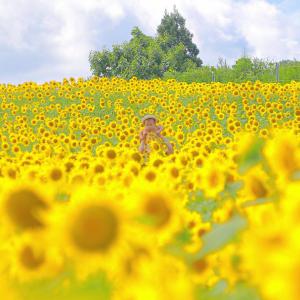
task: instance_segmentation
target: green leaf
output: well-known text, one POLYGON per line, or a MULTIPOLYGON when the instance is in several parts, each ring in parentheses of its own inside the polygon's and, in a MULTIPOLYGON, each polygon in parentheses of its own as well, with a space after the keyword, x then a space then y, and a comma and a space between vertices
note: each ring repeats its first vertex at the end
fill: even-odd
POLYGON ((292 175, 291 178, 291 179, 297 181, 295 180, 300 180, 300 170, 295 171, 292 175))
POLYGON ((258 291, 252 287, 249 286, 242 282, 238 282, 232 289, 228 290, 227 287, 227 283, 225 280, 221 280, 212 287, 208 289, 205 287, 199 286, 196 292, 196 299, 203 300, 203 299, 208 300, 261 300, 258 291))
POLYGON ((83 281, 79 281, 75 279, 73 272, 68 271, 52 279, 36 280, 24 284, 15 283, 15 286, 21 296, 27 300, 34 300, 39 299, 50 300, 55 299, 59 300, 70 299, 74 300, 95 299, 110 299, 111 288, 112 288, 104 273, 98 273, 89 277, 83 281), (64 284, 68 281, 68 285, 64 284))
POLYGON ((210 221, 212 214, 217 207, 218 206, 217 201, 212 199, 213 200, 201 199, 199 196, 196 200, 192 201, 191 201, 187 204, 187 208, 192 211, 196 211, 196 212, 200 213, 203 221, 206 222, 210 221))
POLYGON ((246 152, 243 156, 239 158, 238 162, 239 166, 239 172, 243 174, 244 173, 251 167, 258 163, 262 160, 262 149, 264 144, 264 140, 258 137, 255 141, 246 152))
POLYGON ((68 201, 70 197, 70 194, 65 192, 61 192, 63 193, 59 193, 57 194, 55 199, 58 201, 68 201))
POLYGON ((199 259, 212 252, 217 250, 221 248, 233 239, 239 232, 245 228, 247 223, 245 219, 239 215, 235 215, 227 223, 221 224, 214 224, 211 231, 203 235, 203 242, 204 246, 196 256, 195 259, 199 259))
POLYGON ((226 280, 219 280, 215 285, 210 288, 204 287, 199 287, 196 292, 197 294, 197 299, 213 300, 218 299, 224 299, 221 297, 225 295, 225 291, 228 285, 226 280))
POLYGON ((267 198, 258 198, 254 200, 250 200, 245 202, 240 206, 245 207, 246 207, 258 205, 267 203, 275 201, 274 200, 274 198, 270 198, 271 197, 267 198))
POLYGON ((183 245, 184 245, 190 242, 191 240, 191 235, 190 231, 186 228, 182 230, 175 236, 175 240, 179 243, 183 245))
MULTIPOLYGON (((236 198, 238 190, 243 186, 244 182, 242 180, 238 180, 240 181, 236 181, 231 183, 226 184, 226 185, 224 189, 224 193, 228 192, 227 193, 233 198, 236 198)), ((221 194, 222 196, 222 191, 221 194)))

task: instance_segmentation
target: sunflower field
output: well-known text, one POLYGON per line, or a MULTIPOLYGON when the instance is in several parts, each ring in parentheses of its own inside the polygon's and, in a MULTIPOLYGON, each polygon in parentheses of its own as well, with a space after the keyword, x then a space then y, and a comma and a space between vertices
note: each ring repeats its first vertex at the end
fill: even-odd
POLYGON ((292 81, 286 84, 254 82, 232 83, 189 83, 158 79, 148 80, 92 77, 88 80, 72 78, 42 83, 26 82, 18 85, 0 84, 0 159, 0 238, 0 287, 1 299, 10 300, 56 299, 189 300, 257 300, 298 300, 300 293, 300 239, 300 82, 292 81), (141 119, 146 114, 154 114, 164 128, 162 133, 173 145, 174 153, 166 156, 156 144, 148 157, 139 152, 139 132, 143 129, 141 119))

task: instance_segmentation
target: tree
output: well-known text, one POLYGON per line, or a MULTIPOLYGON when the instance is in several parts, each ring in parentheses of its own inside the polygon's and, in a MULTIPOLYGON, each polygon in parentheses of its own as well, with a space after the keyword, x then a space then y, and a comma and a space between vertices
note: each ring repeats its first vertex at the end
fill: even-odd
POLYGON ((111 62, 110 64, 111 58, 111 53, 105 48, 101 51, 90 51, 89 56, 90 68, 92 71, 93 75, 102 76, 107 76, 107 77, 111 76, 111 62))
POLYGON ((225 58, 221 57, 218 58, 217 68, 226 68, 226 69, 230 67, 228 66, 225 58))
POLYGON ((165 15, 157 29, 157 35, 153 37, 145 35, 137 26, 133 27, 130 40, 120 45, 113 45, 111 52, 105 48, 101 51, 91 51, 89 55, 90 68, 93 74, 99 76, 116 76, 128 79, 134 76, 141 79, 148 79, 160 77, 167 71, 186 71, 201 66, 202 62, 197 56, 199 52, 196 46, 192 41, 193 36, 185 27, 185 21, 183 17, 179 15, 178 11, 174 7, 174 13, 168 14, 165 10, 165 15))
POLYGON ((89 57, 90 65, 93 75, 102 76, 118 76, 127 79, 129 79, 134 76, 143 79, 148 79, 156 77, 161 77, 163 73, 161 62, 162 62, 163 54, 162 50, 156 42, 155 39, 142 33, 142 32, 138 27, 134 27, 131 32, 131 38, 129 42, 126 42, 120 45, 113 45, 111 52, 106 49, 99 51, 91 51, 89 57))
POLYGON ((270 81, 274 80, 275 76, 275 63, 270 61, 257 58, 242 57, 237 60, 233 66, 233 71, 235 74, 235 78, 240 81, 251 80, 251 81, 258 80, 270 81))
POLYGON ((170 14, 165 10, 164 16, 160 24, 157 28, 157 39, 162 49, 166 53, 181 43, 184 45, 184 50, 185 54, 183 60, 189 59, 193 61, 199 68, 202 64, 202 60, 198 57, 199 51, 196 45, 192 42, 193 35, 185 26, 185 20, 179 13, 175 6, 170 14))
POLYGON ((250 80, 253 74, 252 70, 253 66, 253 64, 250 58, 246 57, 240 57, 235 63, 232 68, 233 68, 234 73, 235 73, 237 78, 241 81, 250 80))
POLYGON ((181 72, 186 71, 190 69, 192 69, 196 67, 195 63, 190 59, 186 59, 186 54, 184 45, 180 42, 179 44, 171 48, 165 55, 163 60, 164 64, 168 66, 165 70, 172 71, 177 71, 181 72))

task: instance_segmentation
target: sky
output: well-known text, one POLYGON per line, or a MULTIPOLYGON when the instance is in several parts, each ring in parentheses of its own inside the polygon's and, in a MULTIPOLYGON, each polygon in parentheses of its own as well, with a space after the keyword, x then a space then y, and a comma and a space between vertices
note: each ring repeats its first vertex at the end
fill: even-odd
POLYGON ((193 41, 200 51, 199 56, 203 61, 204 65, 217 65, 219 56, 225 59, 231 66, 236 59, 242 56, 245 51, 248 56, 278 61, 284 59, 300 59, 300 0, 158 0, 145 1, 135 0, 0 0, 0 83, 9 83, 16 84, 28 81, 34 81, 40 83, 52 80, 61 80, 72 77, 76 78, 81 77, 87 78, 91 73, 88 58, 90 50, 101 50, 105 47, 111 49, 112 44, 118 44, 130 40, 132 27, 137 26, 146 34, 154 36, 166 9, 169 12, 173 11, 174 4, 186 21, 186 26, 193 35, 193 41))

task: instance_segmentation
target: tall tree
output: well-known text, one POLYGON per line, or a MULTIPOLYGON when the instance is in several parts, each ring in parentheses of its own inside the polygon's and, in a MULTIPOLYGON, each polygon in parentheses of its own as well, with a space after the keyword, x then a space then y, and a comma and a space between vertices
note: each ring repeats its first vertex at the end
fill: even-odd
POLYGON ((192 35, 185 27, 185 21, 174 6, 174 13, 168 14, 165 10, 165 15, 157 29, 157 34, 155 37, 147 36, 136 26, 131 30, 131 40, 120 45, 113 45, 111 52, 105 48, 101 51, 91 51, 89 56, 90 68, 94 75, 111 77, 116 76, 128 79, 134 76, 141 79, 149 79, 163 76, 166 71, 177 71, 182 72, 202 65, 201 59, 197 57, 199 51, 196 46, 192 41, 192 35))
POLYGON ((159 26, 157 28, 157 38, 163 50, 163 51, 167 52, 181 43, 184 45, 185 55, 185 59, 191 59, 196 65, 198 67, 202 65, 202 60, 198 57, 199 51, 196 45, 192 42, 193 34, 185 27, 185 20, 179 13, 175 6, 173 8, 173 12, 169 13, 165 9, 164 15, 159 26))

